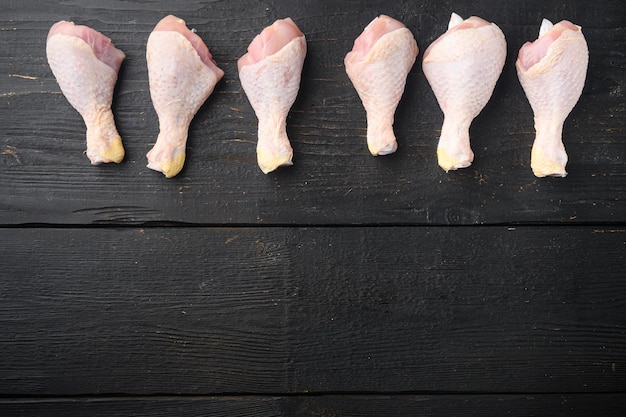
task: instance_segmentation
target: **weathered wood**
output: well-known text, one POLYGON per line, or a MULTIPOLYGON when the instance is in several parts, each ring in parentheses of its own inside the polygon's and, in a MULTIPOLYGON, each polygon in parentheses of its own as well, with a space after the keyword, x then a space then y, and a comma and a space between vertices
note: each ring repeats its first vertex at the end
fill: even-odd
POLYGON ((605 417, 623 417, 623 412, 626 407, 626 397, 620 394, 570 395, 545 395, 400 395, 393 396, 359 395, 268 397, 257 396, 231 397, 135 398, 22 399, 9 401, 0 399, 0 413, 12 416, 32 416, 97 417, 101 416, 112 417, 135 415, 150 417, 192 416, 199 417, 217 416, 224 417, 294 417, 317 416, 350 417, 385 417, 486 416, 531 416, 544 415, 570 417, 600 416, 605 417))
POLYGON ((626 408, 626 203, 626 109, 625 6, 620 0, 583 1, 465 2, 227 0, 145 2, 85 0, 39 2, 25 0, 0 3, 0 411, 0 415, 127 416, 425 416, 508 415, 621 416, 626 408), (445 30, 451 12, 479 15, 500 25, 508 40, 508 59, 491 101, 472 125, 473 167, 446 175, 437 165, 435 152, 442 114, 420 68, 423 50, 445 30), (191 124, 186 167, 171 181, 146 168, 145 154, 156 140, 158 123, 150 101, 144 46, 155 23, 169 12, 185 19, 203 37, 226 76, 191 124), (566 179, 535 179, 528 164, 533 135, 532 113, 515 74, 514 63, 520 45, 536 36, 542 17, 580 23, 590 47, 590 64, 583 96, 565 124, 564 137, 570 160, 566 179), (50 26, 61 18, 89 25, 108 35, 126 54, 114 100, 114 112, 128 155, 118 166, 90 166, 84 154, 84 123, 62 95, 45 58, 45 37, 50 26), (300 93, 287 121, 296 165, 264 176, 255 164, 256 118, 239 84, 236 63, 253 37, 274 19, 291 16, 307 36, 308 48, 300 93), (395 129, 401 146, 394 156, 373 158, 365 146, 365 113, 343 68, 343 57, 365 25, 381 12, 402 20, 413 31, 421 50, 396 115, 395 129))
POLYGON ((152 228, 0 229, 0 393, 6 396, 32 395, 157 394, 286 393, 415 392, 579 393, 626 392, 626 280, 626 231, 587 227, 507 227, 359 228, 152 228))
POLYGON ((505 5, 488 0, 471 3, 383 1, 354 2, 342 1, 162 1, 157 8, 151 2, 93 1, 37 2, 26 0, 4 5, 0 25, 0 223, 114 224, 171 221, 201 224, 466 224, 530 222, 617 223, 625 221, 626 174, 625 111, 624 5, 621 1, 573 2, 535 0, 505 5), (508 58, 493 98, 471 128, 472 141, 476 156, 473 167, 446 175, 437 165, 435 151, 442 115, 421 70, 421 54, 409 77, 406 93, 398 109, 395 127, 401 149, 394 156, 373 158, 365 147, 365 113, 344 71, 343 57, 365 25, 375 16, 384 12, 404 21, 414 33, 422 51, 445 29, 452 8, 464 16, 476 14, 499 24, 508 39, 508 58), (198 30, 226 75, 191 125, 186 166, 179 177, 169 180, 145 168, 145 155, 156 139, 158 124, 149 96, 144 43, 155 23, 166 13, 177 14, 198 30), (585 93, 565 124, 565 141, 570 157, 566 179, 535 179, 528 164, 533 135, 532 113, 515 75, 514 63, 519 46, 535 37, 542 17, 556 20, 567 18, 583 26, 591 53, 585 93), (84 127, 80 117, 63 98, 45 59, 45 36, 53 21, 69 19, 95 27, 107 35, 126 53, 113 106, 128 158, 119 166, 90 166, 84 152, 84 127), (255 164, 256 119, 239 84, 235 62, 257 32, 276 18, 292 16, 306 34, 309 46, 300 95, 290 114, 288 130, 295 150, 295 165, 265 177, 255 164))

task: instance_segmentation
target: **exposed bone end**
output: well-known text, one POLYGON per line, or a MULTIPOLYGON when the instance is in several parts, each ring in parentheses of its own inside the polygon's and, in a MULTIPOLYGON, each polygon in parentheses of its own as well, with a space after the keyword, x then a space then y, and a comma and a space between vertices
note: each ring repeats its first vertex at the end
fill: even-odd
POLYGON ((291 148, 286 152, 276 153, 272 152, 262 149, 257 148, 257 161, 260 168, 265 175, 271 172, 282 166, 289 166, 293 165, 292 159, 293 155, 293 152, 291 148))
POLYGON ((547 19, 544 18, 542 21, 540 28, 539 35, 539 37, 543 36, 546 33, 554 26, 552 22, 547 19))
POLYGON ((98 165, 104 163, 120 163, 124 159, 125 151, 122 142, 121 137, 117 135, 106 142, 104 146, 97 149, 87 149, 87 155, 93 165, 98 165))
POLYGON ((151 159, 151 153, 148 153, 147 157, 149 162, 147 166, 149 168, 156 171, 161 172, 165 175, 166 178, 171 178, 177 175, 182 169, 184 165, 186 154, 184 153, 180 153, 176 155, 170 160, 157 160, 151 159))
POLYGON ((473 161, 474 155, 470 145, 469 129, 472 118, 456 119, 446 114, 442 127, 441 134, 437 147, 438 162, 441 168, 447 172, 461 168, 469 167, 473 161))
POLYGON ((264 174, 271 172, 282 166, 288 166, 292 165, 293 150, 286 132, 286 117, 270 118, 265 117, 259 119, 258 132, 258 140, 256 148, 257 158, 258 165, 264 174))
POLYGON ((531 153, 531 167, 535 176, 540 177, 552 176, 553 177, 564 177, 568 175, 565 169, 568 158, 564 148, 554 152, 547 152, 539 147, 533 146, 531 153))
POLYGON ((442 147, 438 147, 437 152, 439 166, 447 172, 451 170, 457 170, 457 169, 469 167, 473 161, 474 156, 472 151, 451 154, 447 149, 442 147))
POLYGON ((392 121, 381 119, 377 119, 368 114, 367 146, 370 152, 373 156, 379 156, 388 155, 396 152, 398 145, 394 132, 393 133, 392 121))
POLYGON ((463 22, 464 20, 462 17, 457 14, 453 12, 451 15, 450 22, 449 20, 448 30, 449 30, 463 22))
POLYGON ((380 143, 373 144, 368 142, 368 148, 370 152, 373 156, 382 156, 391 154, 397 151, 398 145, 394 137, 393 142, 384 144, 382 147, 380 143))
POLYGON ((121 138, 116 128, 112 111, 110 107, 99 109, 95 114, 82 112, 86 127, 86 153, 92 164, 96 165, 113 162, 118 163, 123 160, 125 153, 121 138))

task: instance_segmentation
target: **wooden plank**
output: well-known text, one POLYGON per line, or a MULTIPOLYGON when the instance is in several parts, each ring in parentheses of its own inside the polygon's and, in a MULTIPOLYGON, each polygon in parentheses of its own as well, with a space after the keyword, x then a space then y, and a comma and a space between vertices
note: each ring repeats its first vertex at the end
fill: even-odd
POLYGON ((180 415, 201 417, 210 416, 233 417, 294 417, 317 416, 352 417, 394 417, 477 416, 501 416, 505 415, 524 416, 544 415, 570 417, 586 417, 590 415, 608 417, 622 417, 626 402, 625 394, 582 394, 576 395, 559 394, 555 395, 395 395, 391 396, 361 395, 271 397, 254 396, 234 397, 103 398, 0 400, 0 413, 12 416, 55 416, 62 415, 68 417, 98 416, 117 417, 136 415, 151 417, 180 415))
POLYGON ((595 227, 490 227, 190 228, 155 228, 0 229, 0 393, 4 396, 40 395, 169 394, 349 393, 354 392, 565 393, 626 392, 626 280, 626 231, 595 227))
POLYGON ((454 5, 462 15, 478 14, 499 24, 507 36, 509 51, 504 71, 490 103, 474 123, 471 131, 476 160, 471 168, 446 175, 437 165, 435 151, 442 115, 418 64, 410 73, 406 93, 398 109, 395 127, 400 145, 397 155, 381 158, 370 157, 366 148, 364 111, 344 71, 342 59, 363 27, 376 15, 384 12, 404 21, 414 33, 422 50, 445 30, 451 9, 448 3, 425 1, 409 5, 403 1, 342 2, 338 1, 202 1, 145 3, 120 1, 52 1, 45 3, 26 0, 5 5, 0 23, 0 224, 48 223, 67 224, 105 223, 114 224, 173 221, 200 224, 440 224, 481 224, 530 222, 615 223, 624 222, 626 187, 625 101, 624 6, 619 0, 603 0, 599 2, 536 0, 506 5, 489 0, 454 5), (226 75, 191 126, 186 167, 178 178, 169 180, 145 168, 145 155, 155 140, 158 123, 149 96, 144 44, 153 25, 166 13, 177 14, 198 30, 226 75), (535 179, 528 166, 533 133, 532 114, 515 74, 514 63, 519 46, 535 36, 543 16, 556 20, 567 18, 583 26, 591 52, 587 84, 582 98, 565 124, 565 141, 570 157, 567 179, 535 179), (45 36, 53 21, 69 19, 95 27, 111 37, 126 53, 113 108, 127 151, 127 158, 120 166, 92 167, 84 155, 84 129, 81 119, 62 96, 45 59, 45 36), (301 93, 289 117, 289 131, 295 151, 295 165, 265 177, 255 166, 256 119, 239 84, 235 63, 255 34, 274 19, 291 15, 307 35, 309 51, 304 70, 301 93))

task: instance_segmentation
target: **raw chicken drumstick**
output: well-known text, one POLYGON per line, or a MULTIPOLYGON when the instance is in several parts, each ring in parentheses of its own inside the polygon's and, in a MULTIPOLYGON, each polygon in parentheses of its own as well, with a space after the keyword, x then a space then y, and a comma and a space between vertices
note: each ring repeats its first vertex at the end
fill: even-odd
POLYGON ((382 15, 373 20, 355 41, 352 51, 347 54, 344 61, 347 73, 361 99, 367 114, 367 145, 373 156, 391 154, 397 150, 397 142, 393 130, 394 114, 405 88, 407 76, 415 61, 418 53, 418 46, 411 32, 400 22, 388 16, 382 15))
POLYGON ((199 109, 213 91, 216 84, 225 74, 215 63, 207 47, 200 37, 187 28, 184 20, 170 15, 161 20, 155 27, 148 40, 146 54, 151 98, 159 120, 160 131, 154 146, 147 154, 148 168, 161 172, 168 178, 178 175, 184 165, 189 125, 199 109))
POLYGON ((248 47, 248 52, 238 60, 238 67, 241 84, 258 119, 257 161, 260 168, 266 174, 281 166, 292 165, 293 151, 286 132, 286 120, 288 113, 296 98, 299 88, 302 70, 307 48, 305 37, 297 26, 289 17, 275 22, 257 35, 248 47))
POLYGON ((69 102, 81 115, 86 125, 87 156, 94 165, 111 162, 120 163, 125 156, 121 138, 117 130, 111 108, 113 94, 120 66, 126 55, 114 46, 109 38, 91 28, 65 21, 61 21, 54 24, 48 32, 46 50, 48 62, 61 90, 69 102))
POLYGON ((506 54, 506 42, 502 31, 494 24, 474 16, 464 20, 454 12, 450 20, 448 30, 428 47, 424 53, 423 70, 444 114, 444 119, 437 151, 439 165, 446 171, 468 167, 472 163, 474 155, 470 146, 469 129, 473 120, 484 107, 490 98, 504 65, 506 54))
POLYGON ((516 65, 518 77, 533 110, 536 134, 531 153, 531 167, 536 177, 555 176, 563 177, 567 175, 565 168, 568 158, 562 140, 563 123, 571 111, 581 95, 585 80, 588 62, 588 48, 580 27, 565 20, 555 25, 544 18, 541 26, 538 39, 532 43, 528 42, 520 49, 516 65))

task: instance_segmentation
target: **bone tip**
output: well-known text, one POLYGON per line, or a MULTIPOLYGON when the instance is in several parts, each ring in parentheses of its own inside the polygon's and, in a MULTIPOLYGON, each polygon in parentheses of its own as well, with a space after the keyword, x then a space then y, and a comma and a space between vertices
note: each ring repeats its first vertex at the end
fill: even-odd
POLYGON ((553 151, 549 151, 538 146, 533 146, 531 153, 531 168, 535 176, 540 178, 545 177, 563 177, 567 176, 566 167, 568 160, 567 154, 564 149, 560 149, 553 151))
POLYGON ((469 150, 469 154, 463 155, 452 155, 445 149, 440 147, 437 151, 438 161, 439 166, 446 172, 463 168, 467 168, 472 164, 473 160, 473 153, 469 150))
POLYGON ((96 153, 92 153, 88 148, 87 155, 92 165, 99 165, 105 163, 119 163, 123 160, 125 155, 125 151, 120 137, 118 136, 111 141, 106 148, 100 150, 96 153))
POLYGON ((533 173, 537 178, 551 177, 562 178, 566 177, 568 173, 566 172, 565 167, 554 164, 549 166, 532 166, 533 173))
POLYGON ((389 155, 395 153, 398 147, 398 143, 394 140, 393 142, 381 147, 368 146, 370 153, 374 156, 380 156, 389 155))
POLYGON ((449 20, 448 30, 449 30, 463 22, 463 18, 459 15, 454 12, 451 15, 450 22, 449 20))
POLYGON ((177 175, 182 169, 184 164, 185 158, 185 153, 181 153, 176 155, 172 161, 165 162, 149 161, 147 168, 160 172, 164 174, 166 178, 171 178, 177 175))
POLYGON ((542 21, 539 33, 539 37, 543 36, 546 33, 554 26, 552 22, 549 20, 544 18, 542 21))
POLYGON ((276 155, 261 151, 257 151, 257 159, 258 165, 264 174, 267 174, 279 168, 280 167, 293 165, 292 158, 293 153, 292 152, 284 154, 276 155))

